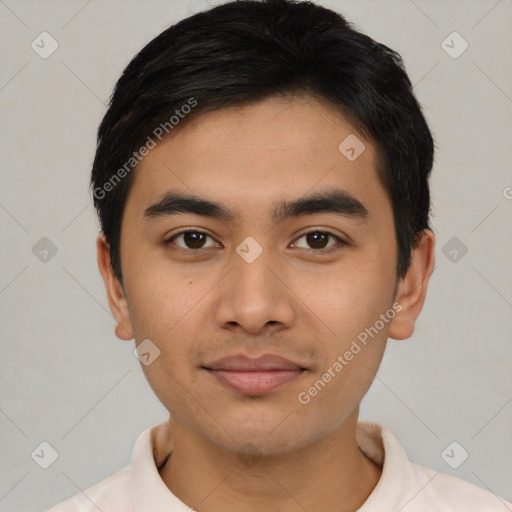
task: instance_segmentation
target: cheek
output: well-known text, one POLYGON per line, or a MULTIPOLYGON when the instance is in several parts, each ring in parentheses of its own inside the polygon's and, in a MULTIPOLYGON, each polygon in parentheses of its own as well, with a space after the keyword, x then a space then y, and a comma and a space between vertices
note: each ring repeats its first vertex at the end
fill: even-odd
POLYGON ((307 289, 306 300, 311 309, 322 321, 325 333, 337 340, 339 344, 343 345, 350 339, 356 337, 361 330, 373 324, 388 308, 393 282, 385 276, 389 275, 389 271, 384 272, 380 261, 365 261, 361 259, 357 267, 354 263, 350 266, 340 267, 329 274, 311 281, 302 289, 307 289))
POLYGON ((325 305, 330 308, 329 313, 320 314, 333 333, 318 338, 317 343, 322 352, 323 364, 317 368, 308 383, 308 387, 302 390, 306 393, 306 400, 310 399, 319 412, 326 408, 339 411, 350 411, 355 408, 369 388, 382 359, 386 344, 388 330, 392 315, 388 314, 387 322, 380 319, 380 315, 389 311, 389 307, 382 295, 375 295, 375 290, 371 293, 364 293, 359 289, 352 294, 335 296, 333 301, 325 305))
POLYGON ((130 307, 130 315, 136 338, 153 338, 158 339, 165 338, 179 326, 182 318, 187 322, 189 317, 199 299, 194 296, 199 291, 192 287, 187 287, 185 278, 180 278, 168 268, 161 268, 163 265, 152 265, 146 260, 139 267, 138 271, 132 269, 131 273, 126 273, 127 279, 126 284, 128 300, 130 307))
POLYGON ((337 410, 350 410, 355 407, 369 388, 383 356, 390 322, 394 314, 389 301, 394 281, 384 276, 389 276, 389 269, 384 271, 382 260, 374 257, 373 261, 360 259, 360 270, 353 267, 348 271, 339 271, 335 277, 321 281, 308 296, 308 300, 317 316, 323 321, 320 325, 329 327, 321 330, 325 334, 318 336, 317 345, 322 348, 325 365, 314 374, 309 384, 314 387, 305 390, 317 407, 331 407, 337 410), (381 320, 381 316, 386 314, 385 321, 381 320))
POLYGON ((148 338, 154 341, 157 351, 157 357, 148 366, 141 362, 141 366, 147 380, 154 392, 163 404, 170 410, 175 408, 179 409, 187 404, 190 398, 190 393, 195 391, 194 383, 197 377, 198 369, 194 366, 195 356, 198 350, 196 340, 200 339, 195 333, 183 331, 176 326, 171 332, 156 334, 157 330, 163 331, 155 327, 150 336, 144 336, 144 339, 148 338))

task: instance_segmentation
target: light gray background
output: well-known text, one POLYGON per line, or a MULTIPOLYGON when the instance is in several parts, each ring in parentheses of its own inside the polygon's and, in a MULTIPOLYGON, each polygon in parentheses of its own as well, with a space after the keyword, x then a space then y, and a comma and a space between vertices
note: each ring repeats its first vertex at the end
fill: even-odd
MULTIPOLYGON (((0 442, 0 511, 40 511, 90 486, 129 463, 134 442, 142 430, 164 420, 168 414, 151 391, 132 352, 135 342, 121 342, 113 335, 114 326, 96 264, 95 242, 98 226, 88 192, 88 179, 95 148, 95 134, 116 79, 134 54, 171 23, 209 6, 203 1, 27 1, 0 0, 0 40, 2 51, 0 74, 0 136, 2 145, 0 203, 1 253, 0 282, 1 343, 0 442), (46 471, 35 463, 30 453, 44 440, 57 450, 59 457, 46 471), (48 59, 42 59, 30 46, 42 31, 50 32, 60 46, 48 59), (44 236, 56 245, 58 252, 44 264, 32 253, 33 246, 44 236)), ((379 374, 362 405, 362 417, 385 424, 402 441, 411 460, 460 477, 512 500, 512 230, 512 178, 512 4, 510 0, 392 1, 332 0, 317 3, 339 10, 369 35, 401 52, 439 147, 432 178, 433 224, 437 239, 437 262, 424 309, 411 340, 390 341, 379 374), (469 452, 469 458, 456 470, 450 468, 440 454, 454 440, 469 452), (470 46, 459 58, 453 60, 440 45, 451 32, 458 31, 470 46), (450 260, 441 250, 455 236, 469 249, 456 263, 450 260)))

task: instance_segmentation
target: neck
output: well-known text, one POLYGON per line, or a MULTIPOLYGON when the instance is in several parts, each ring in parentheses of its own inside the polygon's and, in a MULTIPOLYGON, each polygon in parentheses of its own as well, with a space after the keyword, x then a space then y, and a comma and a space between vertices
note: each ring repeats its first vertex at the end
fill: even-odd
POLYGON ((199 512, 224 512, 239 511, 242 504, 245 512, 272 510, 278 512, 306 511, 313 512, 353 512, 362 506, 377 484, 382 470, 361 452, 356 441, 357 415, 356 411, 340 427, 316 442, 298 450, 281 455, 241 460, 236 453, 226 451, 171 419, 173 438, 173 452, 160 471, 163 480, 167 486, 179 499, 199 512))

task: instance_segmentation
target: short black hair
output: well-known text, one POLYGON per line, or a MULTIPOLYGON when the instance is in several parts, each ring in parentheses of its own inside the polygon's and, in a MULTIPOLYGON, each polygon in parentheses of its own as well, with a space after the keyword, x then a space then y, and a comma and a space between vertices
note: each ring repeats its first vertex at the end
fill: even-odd
POLYGON ((108 242, 113 271, 123 285, 120 254, 120 237, 123 212, 137 164, 145 153, 144 146, 150 147, 173 129, 178 129, 203 113, 228 107, 247 105, 271 97, 311 96, 336 108, 362 135, 375 144, 379 156, 378 175, 392 203, 397 243, 396 278, 403 278, 410 264, 412 247, 416 247, 422 230, 429 229, 430 199, 428 179, 433 165, 434 149, 433 139, 399 54, 358 31, 340 14, 308 1, 286 0, 240 0, 225 3, 195 14, 171 26, 148 43, 130 62, 117 82, 107 111, 98 129, 96 153, 91 174, 91 187, 102 230, 108 242))

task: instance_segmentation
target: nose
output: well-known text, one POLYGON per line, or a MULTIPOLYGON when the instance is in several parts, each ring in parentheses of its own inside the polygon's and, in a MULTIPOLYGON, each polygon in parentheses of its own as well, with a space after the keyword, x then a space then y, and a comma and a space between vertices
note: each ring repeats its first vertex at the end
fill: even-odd
POLYGON ((269 250, 265 250, 253 261, 249 263, 235 252, 233 252, 231 269, 216 289, 217 296, 214 311, 216 324, 222 328, 232 330, 242 330, 249 334, 260 334, 276 332, 292 325, 296 316, 297 306, 297 300, 291 288, 285 267, 269 254, 269 250))

